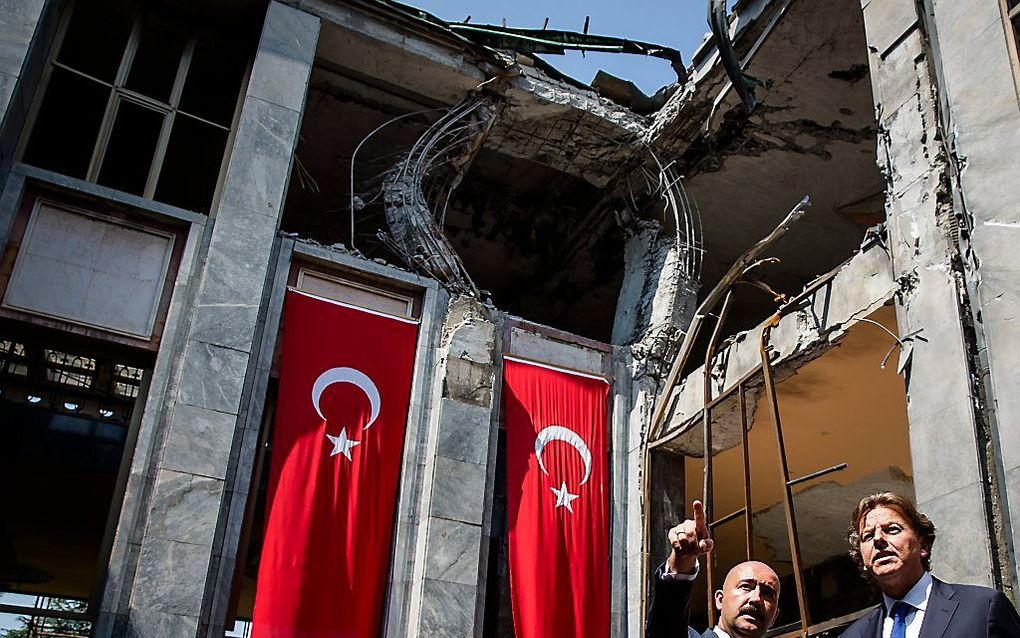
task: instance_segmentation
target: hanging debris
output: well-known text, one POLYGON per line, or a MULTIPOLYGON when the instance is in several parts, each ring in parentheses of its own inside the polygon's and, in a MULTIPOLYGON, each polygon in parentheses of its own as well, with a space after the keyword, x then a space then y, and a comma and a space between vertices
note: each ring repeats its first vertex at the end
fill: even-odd
POLYGON ((479 291, 443 231, 443 224, 450 197, 480 149, 497 116, 498 108, 493 98, 470 96, 453 107, 418 139, 407 153, 384 176, 382 194, 389 233, 379 231, 379 238, 415 271, 439 281, 451 292, 479 298, 479 291))
POLYGON ((709 0, 708 21, 725 70, 734 88, 741 99, 748 114, 752 112, 757 105, 758 101, 753 92, 757 81, 744 73, 740 63, 737 59, 729 33, 729 23, 726 7, 726 0, 709 0))

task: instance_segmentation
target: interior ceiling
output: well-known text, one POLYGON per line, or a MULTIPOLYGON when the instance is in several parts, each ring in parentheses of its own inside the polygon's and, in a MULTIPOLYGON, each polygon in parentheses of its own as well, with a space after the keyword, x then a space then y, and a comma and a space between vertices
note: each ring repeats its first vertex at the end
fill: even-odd
MULTIPOLYGON (((739 255, 770 232, 804 195, 810 195, 813 204, 807 215, 769 252, 782 262, 762 268, 759 275, 782 292, 796 292, 807 282, 849 258, 859 246, 866 227, 884 219, 884 180, 876 165, 876 130, 862 15, 858 0, 795 0, 751 62, 746 72, 764 83, 755 90, 761 103, 748 120, 728 114, 738 107, 736 94, 730 91, 714 118, 712 135, 703 143, 688 149, 684 157, 688 189, 700 207, 705 239, 703 290, 709 290, 739 255)), ((732 317, 744 319, 739 328, 751 327, 776 307, 767 295, 752 292, 737 295, 732 317)))

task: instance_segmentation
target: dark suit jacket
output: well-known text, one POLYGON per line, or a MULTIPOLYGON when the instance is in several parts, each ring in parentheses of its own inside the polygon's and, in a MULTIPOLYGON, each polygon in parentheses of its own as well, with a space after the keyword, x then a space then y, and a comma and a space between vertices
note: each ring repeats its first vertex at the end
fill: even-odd
POLYGON ((653 597, 646 621, 645 638, 717 638, 712 628, 701 634, 688 625, 691 605, 691 597, 694 581, 662 581, 663 564, 656 571, 654 578, 655 586, 653 597))
MULTIPOLYGON (((1012 604, 1001 592, 985 587, 946 583, 934 578, 920 632, 920 638, 1020 638, 1020 617, 1012 604)), ((886 607, 881 606, 855 622, 842 634, 842 638, 880 638, 886 607)))

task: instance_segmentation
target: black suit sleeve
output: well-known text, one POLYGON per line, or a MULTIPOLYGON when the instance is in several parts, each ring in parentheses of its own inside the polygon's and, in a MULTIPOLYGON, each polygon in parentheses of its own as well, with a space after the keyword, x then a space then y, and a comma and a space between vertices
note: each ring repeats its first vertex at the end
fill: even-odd
POLYGON ((656 570, 654 577, 654 594, 648 613, 645 634, 645 638, 683 638, 688 636, 689 622, 691 607, 691 600, 694 581, 672 580, 664 581, 661 577, 663 573, 664 564, 656 570))
POLYGON ((988 638, 1020 638, 1020 618, 1014 606, 1005 595, 1000 592, 996 592, 989 605, 988 620, 988 638))

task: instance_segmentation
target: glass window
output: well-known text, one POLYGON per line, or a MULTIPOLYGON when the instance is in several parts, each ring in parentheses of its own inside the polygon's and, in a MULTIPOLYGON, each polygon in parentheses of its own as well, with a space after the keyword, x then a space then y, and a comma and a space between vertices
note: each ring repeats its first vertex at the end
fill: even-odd
POLYGON ((34 122, 23 143, 21 162, 198 212, 210 211, 252 43, 223 32, 207 32, 152 8, 145 9, 104 0, 97 2, 77 1, 62 27, 35 110, 34 122))

